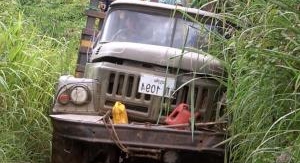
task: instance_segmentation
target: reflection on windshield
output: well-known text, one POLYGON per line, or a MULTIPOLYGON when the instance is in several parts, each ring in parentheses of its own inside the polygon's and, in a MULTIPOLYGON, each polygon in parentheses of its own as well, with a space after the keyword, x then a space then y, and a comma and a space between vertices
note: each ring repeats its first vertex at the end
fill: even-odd
POLYGON ((116 41, 121 42, 131 42, 148 44, 172 47, 179 48, 183 48, 185 41, 187 37, 185 46, 193 47, 198 48, 202 46, 207 43, 207 34, 208 32, 204 29, 204 25, 197 24, 181 19, 163 16, 157 15, 153 15, 124 10, 116 10, 109 14, 104 28, 100 42, 112 42, 116 41))
POLYGON ((179 48, 188 47, 200 48, 208 43, 208 34, 211 27, 208 25, 207 25, 196 23, 191 22, 180 19, 178 19, 176 24, 176 28, 175 32, 172 46, 175 47, 179 48))

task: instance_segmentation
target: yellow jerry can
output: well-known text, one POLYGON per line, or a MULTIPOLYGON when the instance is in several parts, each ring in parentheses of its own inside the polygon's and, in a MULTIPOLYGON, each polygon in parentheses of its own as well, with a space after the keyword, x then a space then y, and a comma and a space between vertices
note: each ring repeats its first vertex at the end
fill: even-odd
POLYGON ((125 105, 118 101, 114 104, 114 105, 112 109, 113 123, 116 124, 128 124, 128 118, 126 110, 125 105))

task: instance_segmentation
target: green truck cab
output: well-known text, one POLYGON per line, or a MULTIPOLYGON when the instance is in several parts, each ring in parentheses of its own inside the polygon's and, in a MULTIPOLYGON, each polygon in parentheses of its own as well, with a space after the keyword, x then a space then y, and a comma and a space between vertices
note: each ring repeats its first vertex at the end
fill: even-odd
MULTIPOLYGON (((197 9, 151 2, 139 1, 118 0, 113 2, 106 13, 99 12, 95 10, 87 12, 88 18, 87 24, 97 21, 94 17, 100 18, 95 29, 84 29, 81 45, 88 45, 87 48, 80 48, 76 77, 68 75, 60 77, 53 107, 50 116, 53 124, 52 163, 93 163, 144 162, 162 162, 166 163, 189 162, 222 162, 224 155, 224 147, 221 142, 225 139, 226 134, 218 119, 222 111, 219 102, 225 89, 215 78, 223 75, 224 71, 219 60, 199 50, 205 51, 208 43, 209 31, 219 32, 222 25, 219 17, 215 14, 197 9), (198 116, 194 118, 195 122, 186 124, 170 125, 165 124, 166 117, 181 103, 188 104, 198 116), (110 118, 110 111, 117 100, 125 105, 129 120, 129 124, 113 124, 110 118), (91 36, 91 40, 86 39, 87 34, 91 36), (199 21, 194 23, 191 18, 199 21)), ((97 8, 100 1, 91 0, 97 8)))

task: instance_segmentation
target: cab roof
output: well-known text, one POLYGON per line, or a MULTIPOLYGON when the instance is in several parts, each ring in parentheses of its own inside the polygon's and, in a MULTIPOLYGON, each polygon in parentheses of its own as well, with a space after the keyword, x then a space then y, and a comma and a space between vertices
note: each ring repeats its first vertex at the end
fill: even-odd
POLYGON ((200 15, 205 17, 220 18, 220 15, 213 13, 209 12, 194 8, 182 7, 184 6, 166 4, 156 2, 152 2, 137 0, 115 0, 111 5, 111 7, 119 5, 132 5, 144 7, 148 7, 161 9, 174 10, 186 12, 190 14, 200 15))

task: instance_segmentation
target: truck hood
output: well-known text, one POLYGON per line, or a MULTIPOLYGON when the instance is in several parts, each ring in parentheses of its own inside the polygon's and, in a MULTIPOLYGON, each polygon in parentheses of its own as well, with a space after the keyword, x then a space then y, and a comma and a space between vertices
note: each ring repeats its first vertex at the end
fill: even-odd
POLYGON ((91 58, 91 62, 95 62, 99 61, 103 58, 111 57, 116 58, 135 61, 140 62, 153 64, 166 67, 166 66, 176 68, 180 67, 182 69, 188 71, 192 71, 205 74, 218 75, 223 75, 223 67, 218 59, 208 54, 204 54, 204 52, 199 53, 193 52, 184 51, 184 52, 180 49, 175 48, 144 44, 123 42, 109 42, 111 43, 99 44, 94 48, 91 58))

